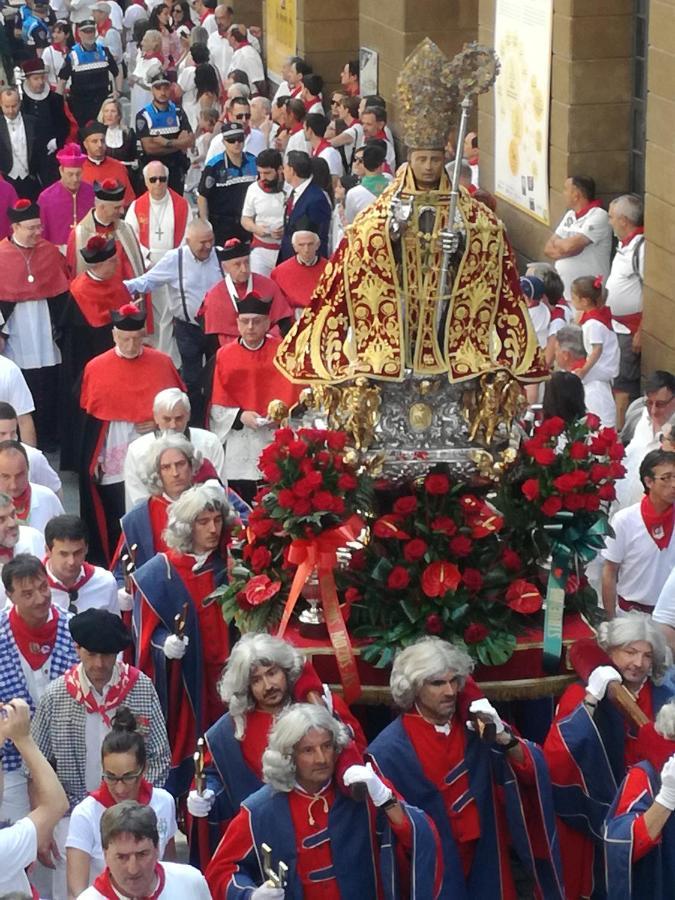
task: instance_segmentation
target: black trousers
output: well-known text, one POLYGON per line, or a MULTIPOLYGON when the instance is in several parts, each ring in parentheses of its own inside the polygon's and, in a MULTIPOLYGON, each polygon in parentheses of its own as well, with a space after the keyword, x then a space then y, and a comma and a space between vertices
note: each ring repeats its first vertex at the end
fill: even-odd
POLYGON ((174 335, 181 358, 180 373, 186 385, 191 405, 191 415, 190 422, 195 427, 204 428, 205 400, 203 388, 203 378, 204 360, 209 343, 200 326, 185 321, 177 318, 173 319, 174 335))
POLYGON ((28 199, 34 202, 43 188, 37 177, 29 175, 25 178, 13 179, 5 175, 5 180, 12 185, 21 199, 28 199))
POLYGON ((50 451, 55 449, 59 443, 59 433, 58 412, 60 408, 58 400, 59 375, 60 365, 40 368, 23 369, 22 373, 31 392, 35 406, 34 421, 37 437, 37 444, 40 449, 50 451))

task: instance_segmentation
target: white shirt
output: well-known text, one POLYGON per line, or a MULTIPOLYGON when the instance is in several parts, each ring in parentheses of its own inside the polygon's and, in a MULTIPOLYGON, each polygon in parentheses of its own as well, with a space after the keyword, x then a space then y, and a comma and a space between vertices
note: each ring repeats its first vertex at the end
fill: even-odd
POLYGON ((31 888, 24 870, 36 860, 38 839, 36 826, 30 818, 23 818, 9 827, 0 829, 0 859, 3 863, 0 867, 0 895, 16 892, 31 896, 31 888))
POLYGON ((207 44, 210 55, 210 62, 217 67, 224 81, 229 71, 233 54, 233 50, 227 38, 220 35, 217 30, 209 36, 207 44))
MULTIPOLYGON (((148 232, 150 243, 149 249, 141 244, 141 247, 146 264, 155 265, 169 250, 174 248, 174 214, 173 203, 168 192, 159 202, 150 197, 149 208, 150 218, 148 232)), ((140 243, 140 227, 136 213, 136 201, 133 201, 128 210, 125 217, 125 222, 131 227, 140 243)), ((180 243, 184 239, 182 235, 180 243)))
POLYGON ((31 413, 36 409, 33 399, 22 372, 15 362, 3 355, 0 355, 0 400, 9 403, 19 416, 31 413))
POLYGON ((8 177, 14 179, 22 179, 27 177, 29 173, 28 164, 28 154, 27 141, 25 127, 21 113, 19 113, 13 120, 5 116, 5 120, 11 144, 12 154, 12 168, 7 174, 8 177))
POLYGON ((249 43, 239 48, 233 52, 228 70, 228 73, 234 70, 240 70, 247 73, 252 92, 256 90, 255 83, 264 81, 265 77, 264 69, 260 55, 249 43))
POLYGON ((675 627, 675 567, 673 567, 662 589, 657 601, 653 614, 653 621, 675 627))
POLYGON ((58 74, 63 66, 65 59, 65 54, 59 51, 52 46, 43 49, 43 53, 41 58, 46 70, 46 76, 48 84, 52 87, 56 87, 58 83, 58 74))
MULTIPOLYGON (((244 144, 244 152, 251 153, 256 159, 260 152, 267 149, 267 142, 263 133, 258 129, 251 128, 246 136, 244 144)), ((207 165, 217 156, 226 152, 225 142, 221 134, 214 136, 209 146, 205 164, 207 165)))
POLYGON ((272 99, 272 106, 280 97, 290 97, 292 89, 286 80, 282 80, 279 85, 272 99))
POLYGON ((212 11, 209 11, 202 21, 198 21, 198 24, 205 28, 209 34, 209 36, 216 32, 217 32, 217 22, 214 15, 212 11))
POLYGON ((528 311, 540 348, 544 349, 547 343, 549 334, 549 326, 551 318, 550 310, 545 301, 541 300, 536 306, 528 307, 528 311))
POLYGON ((53 338, 52 324, 48 302, 43 298, 36 298, 27 301, 16 303, 13 311, 5 325, 7 336, 5 351, 6 356, 11 359, 22 369, 36 369, 58 365, 61 361, 61 353, 53 338))
POLYGON ((671 539, 669 546, 665 550, 660 550, 648 532, 641 515, 640 502, 616 513, 610 522, 616 536, 606 538, 606 545, 601 554, 604 559, 620 564, 617 580, 617 595, 627 600, 651 606, 655 604, 675 564, 675 538, 671 539))
POLYGON ((170 285, 170 302, 173 315, 184 321, 184 315, 179 284, 178 259, 181 253, 183 260, 183 284, 189 320, 195 324, 195 317, 201 306, 206 293, 222 279, 221 269, 214 249, 205 261, 197 260, 188 247, 172 249, 150 270, 137 278, 125 281, 125 286, 132 292, 150 292, 163 285, 170 285))
POLYGON ((639 467, 647 453, 660 448, 660 427, 655 430, 645 406, 638 421, 632 438, 626 449, 626 455, 623 461, 626 472, 625 476, 617 482, 616 486, 618 507, 626 507, 639 501, 644 494, 644 490, 639 477, 639 467))
POLYGON ((55 493, 61 489, 62 485, 61 480, 44 455, 40 450, 28 444, 22 443, 28 459, 31 482, 45 486, 55 493))
MULTIPOLYGON (((76 805, 71 814, 65 846, 83 851, 91 857, 89 878, 90 884, 104 870, 105 866, 100 831, 100 823, 105 807, 92 796, 88 796, 76 805)), ((164 855, 167 843, 174 837, 177 830, 174 798, 164 789, 153 787, 149 805, 156 813, 159 838, 160 860, 164 855)))
POLYGON ((643 307, 643 288, 641 280, 644 275, 644 257, 645 247, 644 234, 637 234, 625 247, 619 242, 612 262, 609 276, 605 285, 608 293, 607 304, 614 316, 623 316, 641 312, 643 307))
POLYGON ((601 275, 604 279, 609 274, 612 231, 606 211, 599 207, 594 207, 577 219, 575 212, 571 209, 566 212, 554 234, 564 239, 574 235, 582 235, 590 241, 579 254, 555 261, 555 267, 564 284, 564 295, 567 300, 571 301, 571 284, 578 277, 589 275, 601 275))
MULTIPOLYGON (((260 187, 260 183, 256 181, 249 186, 246 193, 242 210, 242 216, 253 218, 256 224, 264 226, 270 233, 273 229, 283 228, 286 193, 282 190, 275 192, 266 192, 260 187)), ((280 244, 280 239, 273 239, 268 232, 262 240, 266 243, 280 244)))
MULTIPOLYGON (((109 571, 95 565, 93 574, 83 585, 78 588, 78 597, 75 604, 78 613, 90 609, 104 609, 116 615, 120 615, 118 595, 118 587, 114 575, 109 571)), ((48 559, 45 565, 54 584, 51 588, 52 603, 64 612, 68 612, 70 601, 68 590, 54 574, 48 559)), ((82 569, 77 578, 79 579, 84 574, 82 569)))
POLYGON ((311 148, 305 137, 304 131, 302 128, 295 133, 290 135, 284 153, 284 162, 286 162, 290 152, 296 150, 305 152, 309 154, 311 148))
MULTIPOLYGON (((212 900, 212 896, 204 876, 196 869, 188 865, 169 862, 161 862, 166 877, 164 890, 158 896, 158 900, 184 900, 188 897, 192 900, 212 900)), ((79 895, 78 900, 105 900, 104 896, 92 886, 79 895)))
MULTIPOLYGON (((149 493, 141 477, 145 461, 152 445, 157 438, 153 431, 134 440, 129 446, 124 467, 125 495, 125 503, 127 512, 140 501, 149 497, 149 493)), ((189 432, 189 439, 195 449, 200 452, 203 458, 211 462, 223 484, 227 484, 227 477, 223 447, 217 436, 211 432, 204 429, 190 427, 189 432)))
POLYGON ((592 319, 587 321, 582 325, 583 341, 587 356, 598 345, 602 345, 602 352, 600 356, 583 380, 588 381, 600 380, 611 382, 619 373, 620 353, 616 334, 603 323, 597 320, 592 319))
POLYGON ((318 154, 318 157, 324 159, 328 165, 331 176, 342 177, 344 173, 344 169, 340 155, 337 149, 331 147, 325 148, 318 154))
POLYGON ((30 481, 31 493, 31 503, 28 521, 27 522, 31 527, 43 533, 46 525, 49 520, 55 516, 64 514, 64 509, 61 502, 54 492, 45 486, 30 481))

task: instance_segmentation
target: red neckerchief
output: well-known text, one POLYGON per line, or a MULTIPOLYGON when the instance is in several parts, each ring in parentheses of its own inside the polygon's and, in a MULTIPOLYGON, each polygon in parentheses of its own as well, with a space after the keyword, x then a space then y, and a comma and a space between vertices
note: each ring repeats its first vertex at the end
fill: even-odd
POLYGON ((312 97, 311 99, 303 101, 305 109, 308 114, 310 110, 316 103, 320 103, 319 97, 312 97))
POLYGON ((289 135, 293 135, 297 133, 303 129, 303 123, 299 122, 293 125, 289 130, 289 135))
POLYGON ((469 194, 473 196, 474 195, 475 195, 478 189, 478 185, 470 184, 467 188, 469 194))
POLYGON ((79 665, 78 663, 65 673, 64 677, 67 693, 78 703, 84 705, 88 713, 99 713, 105 725, 110 727, 111 723, 108 715, 108 711, 116 709, 124 700, 136 683, 140 674, 139 670, 124 663, 118 663, 119 678, 116 684, 110 686, 103 703, 99 705, 91 690, 85 694, 80 680, 79 665))
POLYGON ((18 497, 13 499, 13 503, 17 519, 26 523, 29 519, 31 506, 31 486, 29 482, 27 487, 18 497))
POLYGON ((552 320, 566 320, 566 309, 567 305, 564 301, 556 304, 554 306, 550 307, 551 317, 552 320))
MULTIPOLYGON (((93 887, 107 900, 119 900, 119 895, 115 890, 113 886, 109 870, 107 868, 94 880, 93 887)), ((151 895, 141 898, 137 900, 158 900, 164 890, 166 877, 164 869, 160 863, 156 863, 155 872, 159 880, 157 888, 151 895)))
POLYGON ((579 325, 582 325, 586 322, 594 320, 600 322, 610 329, 612 328, 612 316, 610 308, 606 306, 595 308, 590 310, 584 311, 579 320, 579 325))
POLYGON ((636 227, 627 237, 619 242, 621 247, 624 247, 630 244, 630 243, 636 236, 644 234, 644 227, 636 227))
POLYGON ((311 155, 313 157, 319 157, 320 153, 327 149, 331 149, 331 145, 326 139, 322 139, 318 145, 312 150, 311 155))
POLYGON ((207 9, 200 17, 200 23, 202 26, 208 16, 213 14, 213 10, 207 9))
POLYGON ((55 644, 58 622, 58 610, 52 605, 52 618, 43 625, 37 628, 30 628, 17 612, 16 607, 12 605, 9 612, 9 622, 12 633, 20 653, 27 661, 33 670, 40 670, 51 654, 55 644))
POLYGON ((479 164, 479 156, 475 155, 471 157, 467 160, 467 161, 470 166, 475 166, 479 164))
POLYGON ((303 89, 303 85, 301 81, 294 89, 293 89, 290 95, 291 99, 296 97, 300 94, 303 89))
POLYGON ((583 368, 586 361, 583 357, 582 359, 574 360, 570 363, 569 367, 569 371, 574 371, 583 368))
POLYGON ((95 566, 87 562, 83 562, 82 573, 71 587, 67 587, 52 574, 47 567, 48 559, 43 560, 46 569, 48 581, 50 588, 55 588, 67 592, 79 591, 93 576, 96 570, 95 566))
POLYGON ((642 518, 649 534, 660 550, 666 549, 669 545, 673 533, 673 529, 675 522, 675 505, 671 505, 665 512, 659 513, 655 510, 652 502, 648 496, 644 496, 641 502, 640 509, 642 518))
POLYGON ((601 202, 597 200, 593 200, 579 210, 574 212, 576 220, 578 220, 587 214, 591 209, 600 207, 602 206, 601 202))
POLYGON ((97 26, 97 32, 100 37, 104 37, 107 33, 112 27, 111 19, 107 18, 101 25, 97 26))
MULTIPOLYGON (((95 790, 90 792, 90 796, 96 800, 107 809, 119 803, 112 795, 106 782, 102 780, 101 785, 95 790)), ((140 784, 137 802, 142 805, 149 805, 152 797, 153 787, 144 777, 140 784)))
POLYGON ((52 43, 52 48, 58 52, 63 53, 67 52, 66 51, 66 44, 64 43, 60 44, 55 42, 52 43))

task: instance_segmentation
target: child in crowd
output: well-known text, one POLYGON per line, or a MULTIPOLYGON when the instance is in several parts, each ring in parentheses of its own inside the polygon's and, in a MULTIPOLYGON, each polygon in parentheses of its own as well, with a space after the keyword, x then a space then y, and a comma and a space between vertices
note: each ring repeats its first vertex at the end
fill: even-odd
POLYGON ((584 276, 575 279, 572 284, 572 305, 577 314, 577 322, 582 327, 584 345, 587 355, 586 362, 576 373, 583 381, 586 393, 586 404, 589 412, 597 413, 604 427, 616 427, 616 409, 612 392, 612 382, 619 372, 619 349, 617 337, 612 329, 611 311, 605 304, 606 293, 603 287, 601 276, 584 276))
POLYGON ((209 147, 214 135, 214 131, 219 119, 219 112, 216 107, 201 109, 199 113, 197 135, 194 147, 188 153, 191 160, 191 167, 186 176, 185 195, 191 197, 192 192, 198 187, 201 177, 209 147))

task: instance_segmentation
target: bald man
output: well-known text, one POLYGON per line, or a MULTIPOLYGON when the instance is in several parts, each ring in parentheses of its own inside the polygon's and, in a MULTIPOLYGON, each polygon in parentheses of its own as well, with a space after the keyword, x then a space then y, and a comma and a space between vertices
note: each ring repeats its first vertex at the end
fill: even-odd
POLYGON ((154 292, 162 286, 168 289, 168 307, 172 314, 173 330, 180 357, 180 372, 187 387, 192 410, 191 424, 198 426, 203 424, 204 404, 202 394, 202 372, 207 345, 202 329, 196 318, 206 293, 222 279, 219 263, 214 248, 213 230, 210 223, 194 218, 187 227, 185 245, 169 250, 153 268, 139 277, 124 282, 131 295, 137 292, 154 292))
MULTIPOLYGON (((135 233, 141 247, 147 268, 151 269, 171 250, 177 248, 184 242, 189 216, 189 206, 187 200, 168 187, 169 169, 160 161, 151 161, 143 169, 146 192, 131 204, 125 218, 126 222, 135 233)), ((152 291, 153 332, 148 341, 153 346, 171 356, 176 366, 180 365, 181 360, 174 334, 169 288, 164 285, 152 291)))

